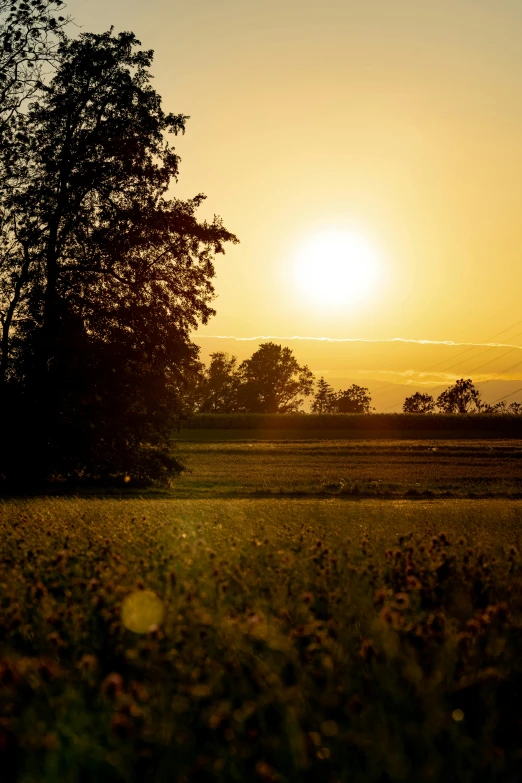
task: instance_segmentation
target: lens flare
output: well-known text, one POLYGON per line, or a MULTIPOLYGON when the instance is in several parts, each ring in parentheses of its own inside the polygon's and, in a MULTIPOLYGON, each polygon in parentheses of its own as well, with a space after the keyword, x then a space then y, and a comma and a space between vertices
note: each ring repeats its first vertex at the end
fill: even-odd
POLYGON ((163 621, 165 612, 164 605, 160 598, 154 592, 147 590, 138 590, 127 596, 122 603, 121 610, 121 620, 123 625, 129 630, 135 633, 142 634, 148 632, 151 626, 159 626, 163 621))

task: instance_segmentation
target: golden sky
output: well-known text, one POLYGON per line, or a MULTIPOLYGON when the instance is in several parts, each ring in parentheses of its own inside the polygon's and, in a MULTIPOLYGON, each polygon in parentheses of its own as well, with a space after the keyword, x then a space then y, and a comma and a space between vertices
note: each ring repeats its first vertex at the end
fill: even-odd
POLYGON ((226 350, 244 358, 256 349, 259 341, 217 340, 211 336, 355 338, 379 342, 333 342, 297 340, 290 342, 298 359, 336 383, 362 380, 431 385, 471 374, 477 380, 522 379, 522 351, 508 347, 522 344, 522 60, 522 4, 521 0, 204 0, 68 0, 68 11, 85 31, 133 30, 146 48, 155 49, 153 73, 166 110, 190 115, 186 135, 175 142, 181 158, 180 182, 172 191, 182 199, 204 191, 208 198, 201 216, 219 215, 242 242, 217 261, 215 317, 195 335, 205 358, 212 350, 226 350), (334 307, 316 306, 293 285, 292 266, 296 253, 316 232, 351 230, 364 237, 379 258, 379 273, 373 290, 355 304, 334 307), (465 348, 436 343, 505 343, 508 348, 473 348, 459 358, 465 348), (395 338, 433 342, 389 342, 395 338))

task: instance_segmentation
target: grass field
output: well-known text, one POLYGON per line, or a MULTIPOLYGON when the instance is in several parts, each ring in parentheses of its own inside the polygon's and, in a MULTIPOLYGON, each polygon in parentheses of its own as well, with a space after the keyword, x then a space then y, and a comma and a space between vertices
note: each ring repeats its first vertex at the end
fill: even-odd
POLYGON ((106 781, 265 781, 385 783, 391 781, 520 781, 522 770, 522 725, 519 718, 522 677, 522 501, 412 501, 274 500, 104 500, 70 499, 10 501, 0 505, 0 768, 3 781, 30 783, 102 783, 106 781))
POLYGON ((188 469, 174 485, 174 495, 187 497, 229 497, 290 496, 359 498, 364 497, 522 497, 522 440, 387 440, 380 440, 235 441, 217 442, 209 441, 177 444, 176 452, 188 469))

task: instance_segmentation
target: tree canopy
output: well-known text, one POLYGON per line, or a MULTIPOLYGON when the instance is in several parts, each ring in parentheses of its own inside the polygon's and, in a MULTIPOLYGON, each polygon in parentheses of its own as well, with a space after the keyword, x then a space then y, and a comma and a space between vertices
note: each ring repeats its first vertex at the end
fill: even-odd
POLYGON ((54 66, 56 49, 60 36, 60 32, 69 20, 58 13, 65 4, 60 0, 0 0, 0 129, 4 138, 10 121, 16 116, 26 102, 40 92, 45 75, 45 66, 54 66))
POLYGON ((1 378, 4 393, 23 401, 19 424, 27 422, 24 450, 31 449, 42 477, 53 475, 97 476, 108 475, 162 476, 176 465, 168 455, 168 438, 187 370, 197 362, 198 351, 189 333, 212 316, 214 255, 223 252, 225 243, 238 241, 216 216, 212 222, 198 221, 196 213, 204 197, 201 193, 187 201, 166 197, 168 187, 177 179, 179 159, 166 135, 184 133, 187 116, 163 112, 160 97, 150 85, 151 52, 141 50, 134 34, 110 32, 99 35, 82 33, 75 41, 62 37, 56 51, 57 71, 41 97, 17 120, 16 155, 11 157, 9 186, 0 195, 0 258, 1 378))
POLYGON ((250 359, 245 360, 239 367, 240 384, 238 393, 240 410, 258 413, 283 413, 298 412, 304 402, 303 398, 311 395, 313 391, 313 375, 307 366, 298 364, 291 349, 270 342, 262 344, 250 359))
POLYGON ((322 376, 317 383, 317 389, 311 407, 312 412, 321 414, 326 413, 332 413, 337 411, 337 396, 332 387, 322 376))
POLYGON ((367 388, 360 386, 356 384, 352 384, 348 389, 339 392, 337 396, 337 410, 341 413, 370 413, 371 407, 371 397, 367 388))
POLYGON ((216 352, 211 354, 209 366, 203 371, 198 391, 198 411, 205 413, 232 413, 238 411, 238 395, 240 382, 237 357, 229 355, 223 352, 216 352))
POLYGON ((461 379, 441 393, 437 399, 437 407, 444 413, 453 413, 464 414, 474 412, 480 412, 482 405, 479 392, 474 385, 471 379, 461 379))
POLYGON ((403 413, 417 413, 422 414, 435 412, 435 403, 433 397, 426 393, 416 392, 416 393, 406 398, 403 407, 403 413))

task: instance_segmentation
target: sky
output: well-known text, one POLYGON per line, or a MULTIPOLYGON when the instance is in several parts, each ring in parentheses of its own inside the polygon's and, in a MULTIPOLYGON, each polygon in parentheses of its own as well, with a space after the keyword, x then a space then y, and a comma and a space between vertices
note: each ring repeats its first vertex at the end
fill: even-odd
POLYGON ((241 242, 216 259, 216 316, 193 335, 204 359, 219 349, 246 359, 266 337, 292 348, 298 360, 339 388, 363 380, 395 409, 381 388, 439 391, 460 376, 485 384, 483 398, 491 400, 522 386, 522 252, 522 3, 518 0, 178 0, 149 0, 144 4, 121 0, 68 0, 67 9, 80 31, 133 30, 145 48, 155 50, 152 73, 165 110, 189 115, 186 134, 174 142, 181 159, 179 181, 171 192, 181 199, 203 192, 208 196, 200 217, 219 215, 241 242), (357 298, 346 296, 324 254, 319 253, 315 270, 331 277, 332 299, 317 299, 314 278, 303 282, 302 258, 319 237, 359 237, 371 251, 375 264, 372 286, 357 298))

